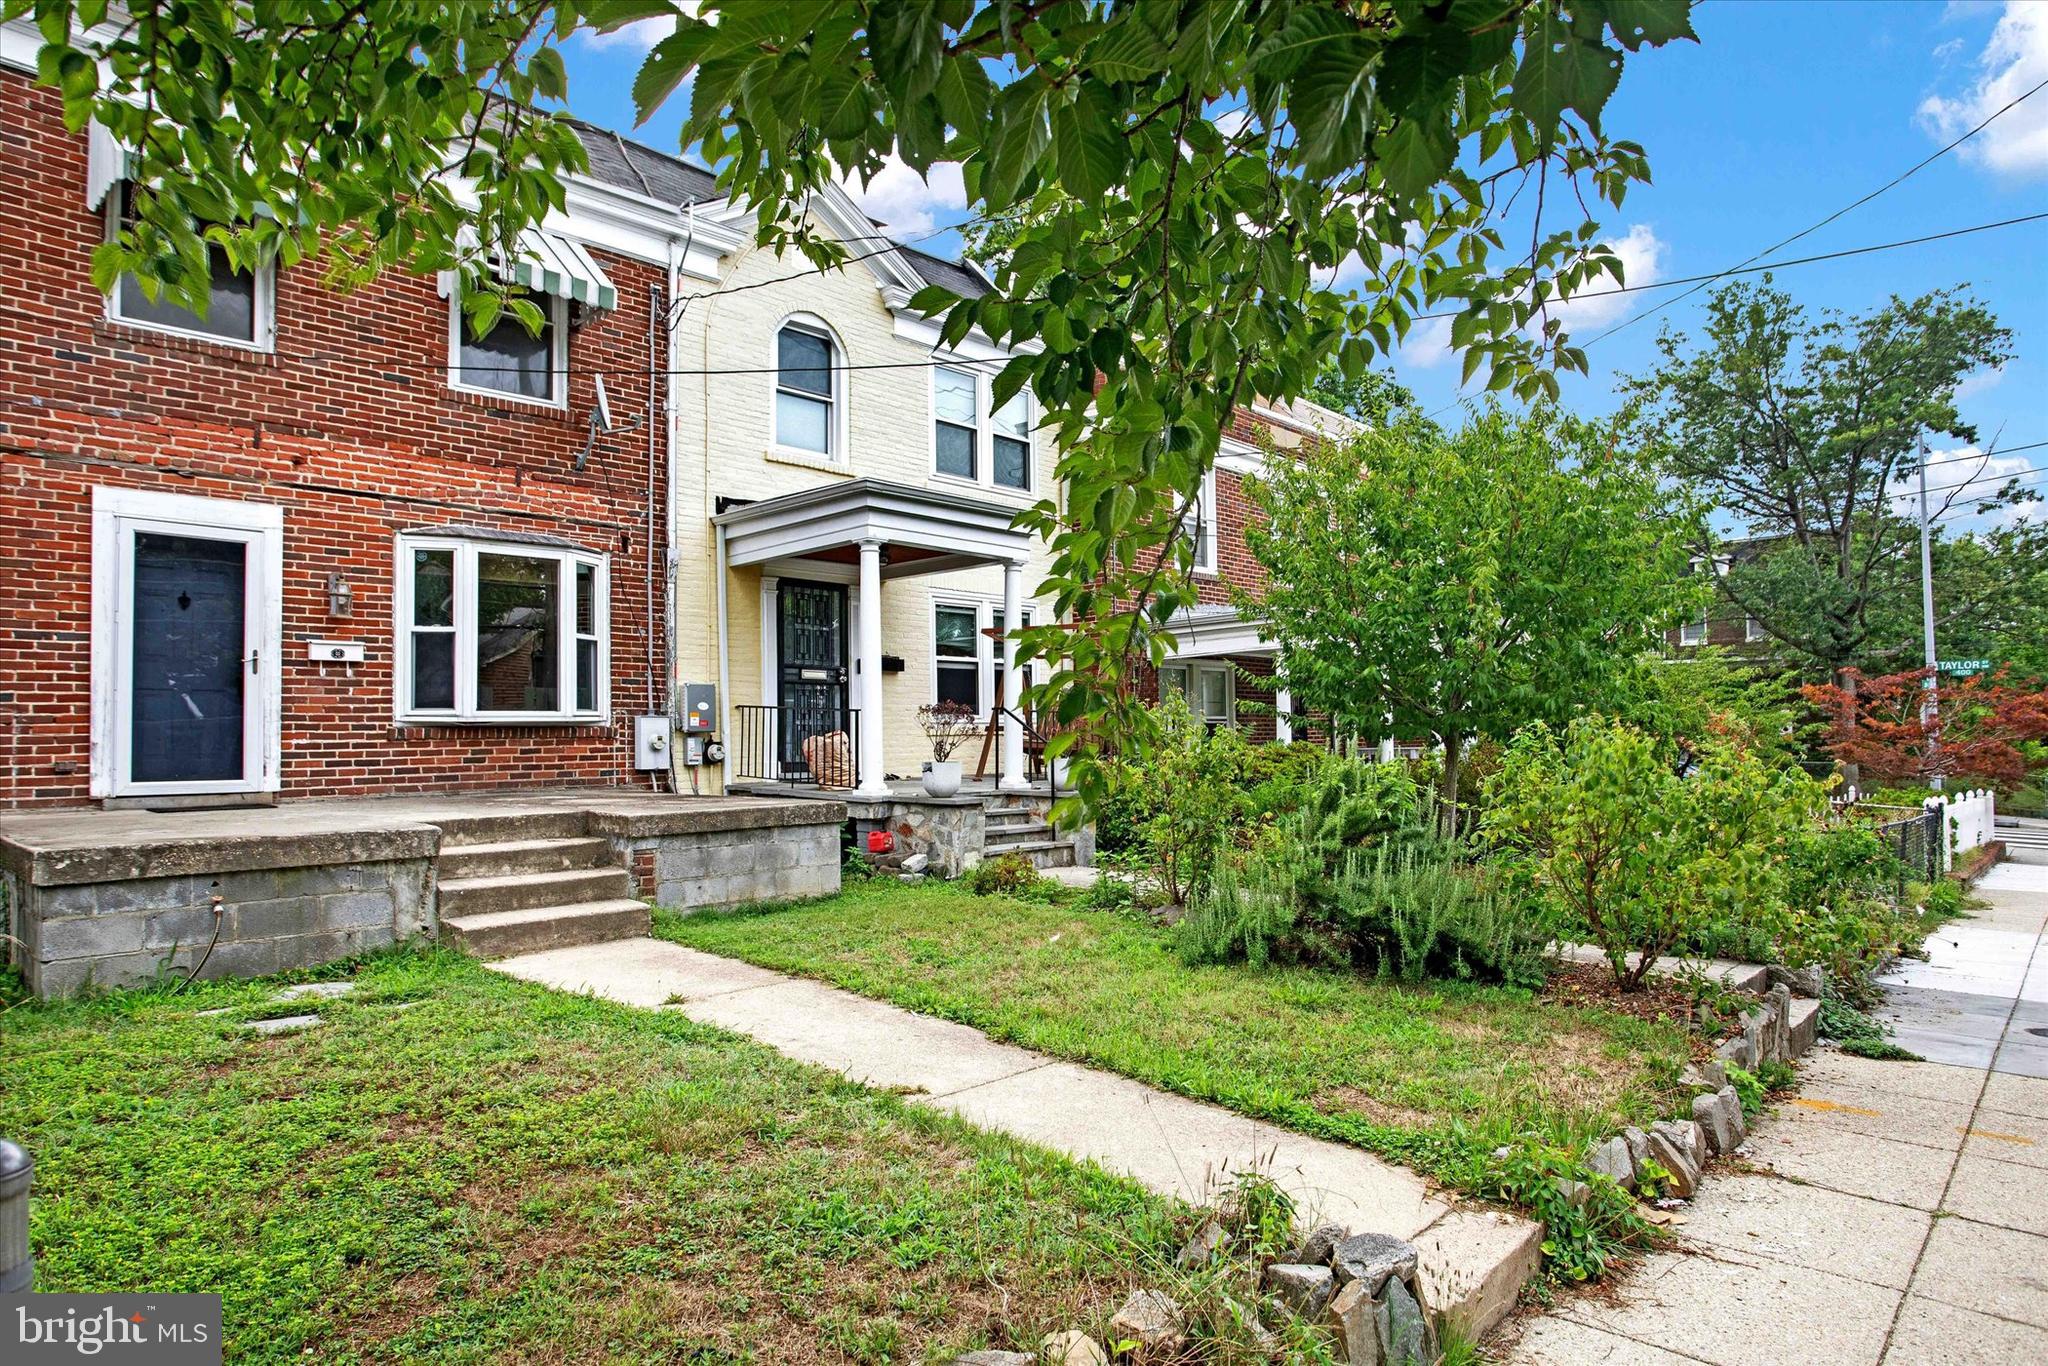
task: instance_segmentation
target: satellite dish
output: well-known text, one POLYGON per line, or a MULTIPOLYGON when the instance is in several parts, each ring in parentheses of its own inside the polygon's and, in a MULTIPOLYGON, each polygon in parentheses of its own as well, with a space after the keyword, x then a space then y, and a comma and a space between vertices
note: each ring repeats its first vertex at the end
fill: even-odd
POLYGON ((607 390, 602 375, 597 375, 595 380, 596 406, 591 425, 597 430, 608 433, 614 430, 614 423, 610 408, 607 390))

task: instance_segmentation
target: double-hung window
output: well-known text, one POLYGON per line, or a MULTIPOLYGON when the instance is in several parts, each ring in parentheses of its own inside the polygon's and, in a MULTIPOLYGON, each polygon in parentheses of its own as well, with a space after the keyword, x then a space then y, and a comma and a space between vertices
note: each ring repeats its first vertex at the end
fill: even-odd
POLYGON ((948 367, 940 367, 933 370, 933 385, 935 461, 938 473, 969 480, 979 479, 978 441, 979 383, 974 372, 948 367))
POLYGON ((994 437, 992 479, 997 486, 1027 491, 1031 486, 1031 416, 1028 390, 1021 390, 992 415, 994 437))
POLYGON ((579 550, 428 535, 401 536, 398 549, 397 715, 424 721, 541 721, 602 719, 608 709, 607 556, 579 550))
MULTIPOLYGON (((978 716, 989 717, 1004 701, 1003 634, 1007 625, 1001 605, 984 601, 940 602, 934 606, 934 702, 954 702, 971 708, 978 716)), ((1032 613, 1028 608, 1019 614, 1024 628, 1032 625, 1032 613)), ((1030 687, 1032 680, 1028 664, 1021 680, 1021 687, 1030 687)))
MULTIPOLYGON (((275 269, 267 266, 254 270, 237 270, 230 262, 225 248, 209 242, 206 249, 209 272, 208 306, 204 316, 163 296, 149 300, 133 273, 118 278, 108 304, 111 318, 154 330, 256 349, 268 349, 272 343, 272 302, 275 269)), ((124 181, 108 199, 108 238, 134 219, 133 185, 124 181)))
POLYGON ((774 419, 774 444, 787 449, 826 457, 838 457, 836 400, 833 366, 835 350, 829 337, 818 331, 793 323, 784 325, 777 336, 777 364, 774 419))
POLYGON ((1184 662, 1162 664, 1159 675, 1162 691, 1170 689, 1184 694, 1194 715, 1212 726, 1231 725, 1234 718, 1234 674, 1230 664, 1219 662, 1184 662))
POLYGON ((539 334, 532 332, 507 307, 484 336, 476 337, 462 311, 459 289, 450 289, 450 385, 456 389, 566 407, 567 353, 566 299, 530 291, 519 296, 538 307, 544 320, 539 334))
POLYGON ((990 412, 991 389, 984 375, 972 369, 947 364, 932 370, 933 466, 936 474, 998 488, 1029 492, 1032 486, 1032 412, 1029 391, 1020 391, 999 409, 990 412))
POLYGON ((972 605, 940 604, 935 607, 934 619, 935 669, 935 703, 958 703, 978 713, 982 713, 981 680, 981 644, 977 609, 972 605))
POLYGON ((1189 544, 1194 572, 1204 574, 1215 574, 1217 566, 1217 533, 1215 515, 1217 501, 1215 468, 1204 472, 1197 496, 1182 518, 1180 534, 1189 544))

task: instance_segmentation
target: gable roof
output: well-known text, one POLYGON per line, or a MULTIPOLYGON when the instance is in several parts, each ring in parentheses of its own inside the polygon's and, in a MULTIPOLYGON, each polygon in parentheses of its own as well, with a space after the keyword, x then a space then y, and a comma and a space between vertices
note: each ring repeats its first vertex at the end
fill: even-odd
POLYGON ((573 116, 557 116, 575 132, 584 148, 589 162, 589 177, 610 187, 679 207, 725 198, 712 173, 673 154, 664 153, 573 116))
POLYGON ((941 286, 964 298, 979 298, 990 292, 990 284, 974 267, 963 262, 956 262, 898 243, 897 249, 926 283, 941 286))

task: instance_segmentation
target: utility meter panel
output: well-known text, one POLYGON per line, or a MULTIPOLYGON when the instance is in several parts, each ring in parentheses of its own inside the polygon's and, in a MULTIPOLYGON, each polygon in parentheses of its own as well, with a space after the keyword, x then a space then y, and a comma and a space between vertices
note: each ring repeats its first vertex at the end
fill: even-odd
POLYGON ((672 722, 666 715, 641 715, 635 717, 635 765, 638 770, 668 770, 671 765, 672 722))
POLYGON ((682 729, 688 735, 709 735, 717 730, 717 708, 716 685, 712 683, 684 683, 683 688, 682 729))

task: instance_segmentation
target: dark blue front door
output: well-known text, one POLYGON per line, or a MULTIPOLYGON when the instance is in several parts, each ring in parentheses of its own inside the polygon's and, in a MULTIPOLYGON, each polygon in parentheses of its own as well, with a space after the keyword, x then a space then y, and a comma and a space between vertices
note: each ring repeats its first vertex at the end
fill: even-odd
POLYGON ((245 713, 252 662, 246 654, 248 542, 139 530, 134 534, 130 780, 139 783, 236 781, 246 776, 245 713))

